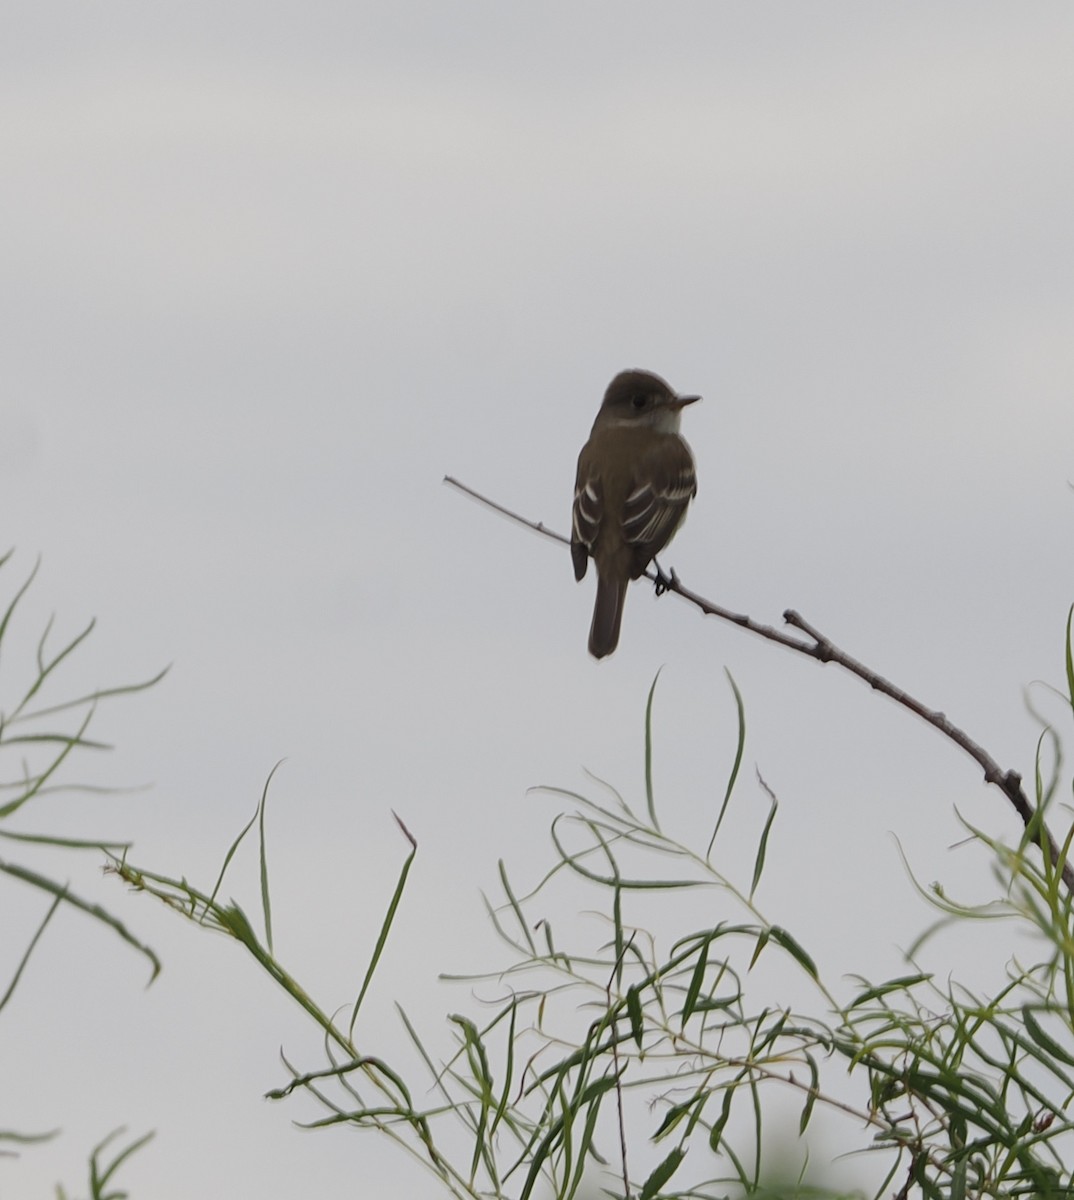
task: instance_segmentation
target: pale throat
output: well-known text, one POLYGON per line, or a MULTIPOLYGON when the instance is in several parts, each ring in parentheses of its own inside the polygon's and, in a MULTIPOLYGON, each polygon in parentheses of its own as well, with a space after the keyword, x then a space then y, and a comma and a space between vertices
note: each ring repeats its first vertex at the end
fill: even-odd
POLYGON ((603 418, 601 424, 607 427, 622 428, 635 428, 648 427, 659 433, 679 434, 681 425, 681 410, 659 407, 644 413, 632 413, 630 416, 603 418))

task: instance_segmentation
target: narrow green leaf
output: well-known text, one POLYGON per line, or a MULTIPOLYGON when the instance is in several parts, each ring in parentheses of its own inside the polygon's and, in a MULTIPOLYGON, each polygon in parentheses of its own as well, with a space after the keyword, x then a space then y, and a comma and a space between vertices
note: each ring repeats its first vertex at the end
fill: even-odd
POLYGON ((763 1144, 762 1137, 762 1121, 758 1083, 756 1077, 751 1074, 748 1080, 748 1085, 754 1119, 754 1160, 752 1177, 748 1191, 751 1194, 757 1191, 759 1187, 761 1168, 761 1160, 763 1144))
POLYGON ((554 1096, 549 1096, 538 1120, 534 1125, 530 1138, 519 1153, 514 1163, 503 1177, 505 1181, 524 1163, 528 1163, 528 1169, 519 1200, 527 1200, 536 1183, 545 1159, 549 1154, 560 1137, 561 1119, 552 1119, 554 1096), (544 1137, 540 1137, 541 1131, 547 1127, 547 1132, 544 1137))
POLYGON ((780 1037, 787 1024, 789 1013, 785 1011, 778 1016, 771 1027, 762 1031, 762 1025, 768 1014, 768 1009, 764 1009, 757 1021, 753 1043, 751 1044, 750 1055, 751 1059, 757 1059, 780 1037))
POLYGON ((35 720, 45 716, 50 716, 88 705, 94 705, 102 700, 117 696, 125 696, 149 689, 162 680, 171 670, 170 664, 150 678, 140 682, 99 689, 72 699, 23 713, 17 718, 21 722, 35 720))
POLYGON ((657 830, 660 828, 655 808, 655 798, 652 773, 652 713, 655 690, 660 674, 659 669, 654 678, 648 694, 645 719, 645 781, 648 810, 652 827, 657 830))
POLYGON ((619 1076, 614 1074, 608 1074, 591 1081, 583 1090, 577 1101, 576 1108, 579 1109, 584 1106, 589 1105, 603 1098, 604 1095, 616 1085, 619 1076))
POLYGON ((45 845, 67 849, 80 849, 117 854, 121 854, 130 850, 134 845, 130 842, 117 842, 99 839, 95 840, 62 837, 39 834, 18 833, 0 829, 0 838, 30 844, 45 845))
POLYGON ((1025 1027, 1030 1036, 1045 1053, 1055 1059, 1068 1065, 1074 1066, 1074 1056, 1050 1036, 1039 1023, 1034 1015, 1032 1008, 1028 1005, 1023 1005, 1021 1011, 1022 1016, 1025 1027))
POLYGON ((806 1101, 803 1107, 799 1123, 799 1136, 805 1133, 810 1121, 819 1092, 819 1071, 815 1060, 812 1055, 807 1052, 805 1056, 810 1070, 811 1079, 806 1101))
POLYGON ((581 1136, 574 1150, 576 1157, 576 1164, 571 1176, 570 1185, 566 1193, 566 1197, 575 1197, 581 1183, 587 1162, 587 1157, 592 1156, 604 1166, 607 1162, 597 1151, 594 1145, 594 1133, 600 1110, 600 1101, 603 1096, 617 1081, 617 1076, 606 1077, 610 1086, 602 1088, 595 1102, 590 1102, 581 1136))
POLYGON ((707 1094, 700 1096, 696 1094, 685 1101, 669 1108, 657 1129, 652 1136, 652 1141, 657 1142, 661 1140, 673 1129, 679 1125, 684 1117, 697 1107, 703 1107, 707 1094))
POLYGON ((155 953, 147 946, 136 939, 122 923, 99 905, 83 900, 69 891, 65 885, 61 885, 46 877, 15 864, 0 861, 0 871, 29 883, 112 928, 121 938, 147 958, 152 965, 151 983, 160 972, 161 964, 155 953))
POLYGON ((641 879, 630 879, 619 877, 607 840, 591 822, 587 822, 613 866, 613 873, 608 876, 584 867, 583 860, 594 852, 592 846, 573 853, 566 847, 558 828, 559 817, 553 823, 549 832, 562 865, 581 877, 603 886, 643 891, 695 889, 706 885, 696 880, 686 879, 663 880, 641 879))
POLYGON ((685 1149, 677 1145, 650 1174, 642 1186, 640 1193, 640 1200, 652 1200, 675 1173, 685 1157, 685 1149))
POLYGON ((1074 710, 1074 604, 1068 611, 1066 630, 1065 662, 1068 687, 1068 700, 1074 710))
POLYGON ((914 1154, 912 1165, 911 1174, 920 1187, 924 1196, 929 1200, 947 1200, 942 1190, 938 1187, 929 1170, 929 1159, 927 1154, 923 1153, 914 1154))
POLYGON ((274 953, 268 871, 265 826, 265 814, 268 791, 273 777, 284 761, 282 758, 273 766, 266 779, 258 809, 259 838, 260 882, 266 945, 270 955, 274 953))
POLYGON ((417 842, 399 817, 393 813, 399 827, 411 845, 411 849, 401 869, 397 884, 383 921, 375 948, 367 967, 363 981, 352 1011, 348 1033, 349 1037, 353 1038, 353 1033, 359 1010, 370 985, 384 948, 397 910, 405 889, 407 878, 417 850, 417 842))
MULTIPOLYGON (((622 890, 616 883, 613 892, 612 914, 613 918, 615 961, 615 973, 617 986, 621 986, 625 949, 624 930, 622 918, 622 890)), ((618 867, 613 858, 612 865, 617 872, 618 867)))
POLYGON ((510 1011, 509 1024, 505 1043, 506 1047, 506 1060, 504 1066, 504 1080, 500 1098, 489 1131, 490 1140, 495 1134, 497 1129, 507 1110, 514 1078, 514 1062, 516 1027, 518 1004, 518 998, 514 997, 510 1002, 509 1007, 510 1011))
POLYGON ((695 1011, 708 965, 708 953, 709 941, 705 940, 699 948, 699 956, 691 975, 691 979, 687 989, 682 1012, 681 1026, 683 1029, 695 1011))
POLYGON ((28 1145, 40 1143, 51 1140, 60 1134, 62 1130, 58 1128, 46 1132, 34 1134, 27 1134, 9 1130, 0 1130, 0 1142, 9 1142, 21 1145, 28 1145))
POLYGON ((772 928, 770 927, 761 930, 758 936, 754 951, 751 957, 749 965, 749 969, 753 968, 772 935, 772 928))
MULTIPOLYGON (((0 642, 1 644, 10 621, 19 603, 34 581, 41 564, 40 558, 38 558, 25 581, 17 590, 0 620, 0 642)), ((8 551, 0 561, 0 567, 6 564, 14 553, 13 549, 8 551)))
POLYGON ((633 986, 627 989, 626 1000, 627 1011, 632 1035, 639 1050, 642 1051, 644 1023, 642 1007, 639 992, 639 987, 633 986))
POLYGON ((755 861, 753 875, 749 895, 751 900, 760 880, 764 865, 768 839, 778 808, 778 802, 774 794, 769 791, 770 801, 770 807, 767 819, 761 836, 755 861))
POLYGON ((477 1121, 472 1133, 474 1145, 470 1168, 469 1179, 471 1187, 475 1181, 484 1150, 489 1112, 491 1107, 493 1081, 489 1067, 487 1054, 476 1026, 470 1019, 458 1014, 452 1014, 449 1019, 462 1030, 467 1058, 474 1083, 478 1104, 477 1121))
POLYGON ((771 926, 768 931, 770 938, 787 951, 812 978, 819 979, 819 974, 815 963, 806 951, 788 931, 779 926, 771 926))
POLYGON ((712 1126, 709 1135, 709 1147, 715 1153, 719 1152, 723 1132, 729 1120, 735 1085, 731 1084, 726 1089, 720 1115, 712 1126))
POLYGON ((504 860, 500 858, 498 865, 502 888, 518 924, 521 933, 525 940, 531 954, 536 956, 536 947, 530 932, 528 923, 510 885, 504 860))
POLYGON ((57 772, 59 768, 74 748, 82 744, 82 737, 93 717, 95 710, 91 707, 85 714, 77 731, 69 737, 61 736, 58 740, 64 747, 44 770, 32 778, 32 782, 28 782, 22 794, 0 807, 0 817, 7 817, 43 790, 48 779, 57 772))
POLYGON ((854 1008, 880 998, 894 992, 908 991, 913 987, 932 978, 932 973, 919 973, 894 979, 882 984, 868 989, 855 998, 848 1006, 848 1011, 854 1008))
POLYGON ((46 662, 45 653, 45 645, 52 626, 52 619, 47 623, 45 631, 39 641, 37 652, 38 675, 14 709, 12 717, 18 717, 28 703, 41 688, 50 676, 91 634, 95 626, 95 618, 91 618, 83 630, 74 636, 68 644, 55 654, 51 661, 46 662))
POLYGON ((216 899, 231 861, 243 839, 258 819, 260 804, 258 808, 236 837, 226 853, 223 863, 207 903, 202 918, 202 922, 215 905, 216 899))
POLYGON ((103 1195, 103 1188, 128 1158, 154 1138, 155 1132, 151 1131, 121 1150, 108 1166, 102 1172, 97 1161, 98 1157, 112 1140, 126 1131, 124 1126, 114 1131, 92 1151, 91 1172, 96 1182, 95 1196, 100 1195, 102 1200, 120 1200, 128 1194, 124 1193, 112 1193, 110 1198, 103 1195))
POLYGON ((706 997, 700 998, 694 1003, 693 1014, 724 1011, 728 1011, 742 1002, 742 992, 738 991, 721 997, 706 997))
POLYGON ((59 894, 55 895, 53 901, 23 954, 10 983, 4 994, 0 998, 0 1012, 4 1008, 14 991, 20 979, 32 953, 45 929, 66 895, 66 888, 59 894))
POLYGON ((731 686, 735 699, 738 723, 738 732, 735 758, 725 791, 725 793, 706 853, 706 861, 710 858, 717 835, 727 810, 740 768, 744 750, 746 726, 743 699, 736 682, 730 672, 725 667, 725 673, 731 686))

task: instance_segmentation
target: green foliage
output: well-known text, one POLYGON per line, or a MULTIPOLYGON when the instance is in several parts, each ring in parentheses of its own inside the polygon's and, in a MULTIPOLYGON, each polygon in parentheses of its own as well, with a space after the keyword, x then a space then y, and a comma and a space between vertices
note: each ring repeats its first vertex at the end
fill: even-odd
MULTIPOLYGON (((921 890, 939 916, 918 944, 963 921, 1004 920, 1042 953, 1030 966, 1010 958, 1003 986, 988 996, 918 969, 877 983, 858 977, 848 998, 826 986, 808 949, 757 906, 778 802, 762 780, 770 804, 741 883, 715 866, 713 851, 742 762, 745 728, 743 699, 732 681, 738 719, 727 789, 703 855, 661 828, 653 782, 652 690, 646 705, 643 805, 640 810, 607 784, 601 798, 555 788, 538 789, 570 806, 550 823, 553 863, 531 890, 520 890, 500 862, 500 897, 485 904, 508 959, 483 976, 449 977, 500 994, 471 1013, 448 1017, 457 1047, 445 1062, 439 1060, 401 1005, 398 1012, 427 1078, 406 1079, 406 1069, 364 1052, 327 1017, 260 943, 237 907, 224 908, 187 885, 116 863, 117 871, 188 917, 236 937, 325 1030, 328 1064, 293 1075, 270 1099, 305 1090, 326 1113, 310 1125, 376 1128, 419 1159, 458 1197, 575 1197, 597 1176, 605 1196, 707 1200, 732 1194, 833 1196, 840 1193, 796 1180, 774 1187, 769 1164, 784 1148, 767 1130, 765 1116, 775 1092, 798 1097, 798 1134, 806 1134, 822 1108, 842 1119, 846 1147, 882 1161, 877 1197, 919 1191, 931 1200, 1024 1196, 1056 1200, 1074 1196, 1070 1159, 1074 1089, 1074 924, 1061 873, 1071 838, 1055 864, 1048 853, 1045 820, 1059 769, 1036 769, 1038 818, 1013 848, 967 824, 968 834, 993 861, 998 894, 988 905, 960 905, 937 888, 921 890), (813 999, 794 1006, 765 999, 752 972, 761 958, 786 968, 776 973, 813 999), (632 920, 634 910, 665 929, 664 903, 680 914, 720 913, 720 920, 659 935, 632 920), (552 929, 556 912, 565 914, 566 937, 552 929), (675 907, 675 897, 693 894, 700 902, 675 907)), ((415 850, 412 842, 359 992, 365 996, 403 894, 415 850)))
MULTIPOLYGON (((58 791, 94 791, 85 784, 62 781, 62 769, 75 754, 111 749, 87 734, 99 704, 140 692, 156 684, 166 672, 139 683, 99 689, 72 699, 45 702, 47 686, 59 673, 61 667, 89 636, 96 623, 91 620, 81 631, 55 651, 48 646, 54 623, 50 618, 38 641, 33 672, 28 680, 4 687, 15 686, 15 698, 0 711, 0 838, 14 846, 36 844, 67 850, 125 853, 129 844, 89 839, 75 839, 14 830, 6 825, 28 805, 58 791)), ((35 888, 51 899, 41 925, 0 1002, 0 1010, 9 998, 43 930, 60 904, 79 910, 109 928, 148 959, 154 979, 161 966, 153 951, 135 938, 119 920, 103 908, 78 897, 65 884, 12 861, 0 857, 0 873, 35 888)), ((0 618, 0 662, 4 658, 5 639, 11 636, 12 619, 36 576, 36 567, 18 588, 0 618)), ((0 570, 10 562, 12 551, 0 558, 0 570)))
MULTIPOLYGON (((9 841, 105 851, 113 873, 194 923, 234 939, 323 1032, 326 1062, 302 1070, 283 1059, 291 1080, 268 1098, 307 1093, 324 1113, 309 1126, 375 1129, 424 1164, 455 1197, 581 1197, 598 1181, 604 1195, 633 1200, 714 1200, 733 1194, 780 1197, 840 1195, 790 1168, 785 1135, 772 1136, 770 1116, 776 1094, 797 1098, 797 1135, 808 1136, 821 1110, 840 1118, 844 1147, 880 1161, 875 1197, 1074 1199, 1070 1105, 1074 1099, 1074 923, 1063 873, 1074 830, 1056 847, 1048 827, 1062 780, 1058 733, 1046 728, 1036 748, 1034 814, 1013 846, 965 822, 968 836, 993 864, 997 893, 987 904, 967 904, 915 883, 938 916, 910 951, 911 970, 891 979, 829 986, 802 940, 759 907, 778 799, 760 778, 768 802, 751 859, 720 867, 716 846, 739 779, 746 737, 744 698, 731 679, 738 722, 728 741, 728 780, 703 853, 670 833, 675 819, 658 819, 652 723, 656 682, 646 698, 643 803, 635 804, 604 783, 595 796, 551 787, 537 790, 567 806, 549 825, 553 860, 534 886, 521 889, 499 863, 499 896, 484 903, 507 957, 481 976, 451 977, 487 997, 447 1019, 454 1050, 442 1061, 401 1005, 398 1010, 418 1067, 369 1052, 356 1035, 358 1018, 405 895, 418 845, 400 822, 408 849, 344 1026, 286 970, 274 944, 267 836, 269 777, 253 817, 231 845, 210 890, 130 864, 127 846, 0 830, 9 841), (983 920, 1006 923, 1011 942, 996 943, 1007 965, 1003 984, 988 994, 915 968, 927 940, 983 920), (260 920, 220 896, 229 865, 256 825, 260 868, 260 920), (1030 947, 1033 962, 1022 963, 1008 946, 1030 947), (769 995, 775 985, 796 1000, 769 995)), ((45 705, 42 690, 92 629, 92 624, 55 653, 46 649, 52 623, 38 644, 34 675, 0 717, 0 755, 14 751, 24 763, 19 779, 0 778, 0 822, 59 785, 59 770, 71 755, 105 748, 86 733, 98 703, 156 682, 94 692, 77 700, 45 705)), ((20 863, 0 861, 0 873, 47 896, 48 906, 0 1001, 3 1010, 52 916, 64 905, 82 910, 135 946, 158 969, 157 959, 115 917, 20 863)), ((90 1200, 121 1200, 111 1180, 144 1137, 103 1161, 114 1134, 90 1156, 90 1200)), ((1074 711, 1074 608, 1064 651, 1068 706, 1074 711)), ((1 646, 29 579, 0 618, 1 646)), ((0 1134, 10 1144, 52 1136, 0 1134)))
MULTIPOLYGON (((93 620, 56 650, 50 646, 54 622, 50 618, 38 641, 29 678, 11 680, 9 670, 0 677, 0 809, 0 838, 16 852, 29 847, 50 847, 64 851, 124 854, 129 844, 98 839, 70 838, 11 828, 37 803, 60 792, 94 792, 100 790, 67 779, 66 771, 81 755, 98 753, 110 747, 90 737, 88 731, 99 705, 146 690, 162 678, 164 671, 144 682, 98 689, 71 699, 48 700, 48 694, 62 675, 62 669, 93 631, 93 620)), ((0 1012, 6 1009, 47 927, 62 907, 78 911, 120 937, 149 961, 152 981, 161 967, 155 952, 134 936, 114 914, 74 893, 68 884, 5 856, 0 857, 0 878, 37 891, 45 903, 42 917, 18 963, 10 965, 10 980, 0 992, 0 1012)), ((8 664, 18 610, 36 576, 36 567, 18 587, 0 616, 0 663, 8 664)), ((148 1139, 144 1138, 122 1152, 110 1167, 102 1169, 97 1158, 108 1142, 97 1147, 91 1159, 91 1200, 119 1200, 123 1193, 105 1191, 109 1178, 125 1158, 148 1139)), ((55 1137, 59 1130, 33 1134, 0 1131, 0 1154, 12 1153, 5 1147, 38 1143, 55 1137)), ((10 551, 0 558, 0 572, 13 559, 10 551)), ((8 1101, 16 1094, 11 1080, 7 1080, 8 1101)))
MULTIPOLYGON (((119 1169, 131 1155, 137 1152, 153 1138, 153 1133, 146 1134, 117 1151, 110 1162, 102 1162, 102 1156, 113 1140, 126 1132, 123 1127, 114 1131, 93 1149, 89 1164, 89 1178, 87 1200, 128 1200, 129 1193, 125 1191, 110 1190, 109 1186, 119 1169)), ((57 1200, 68 1200, 68 1196, 62 1186, 57 1186, 57 1200)))

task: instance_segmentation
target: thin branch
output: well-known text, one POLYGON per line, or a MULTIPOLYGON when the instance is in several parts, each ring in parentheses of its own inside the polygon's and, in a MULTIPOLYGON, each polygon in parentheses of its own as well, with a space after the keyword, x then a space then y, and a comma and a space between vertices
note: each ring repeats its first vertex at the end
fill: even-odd
MULTIPOLYGON (((783 613, 784 622, 808 636, 805 641, 718 605, 685 587, 674 572, 667 576, 655 568, 646 571, 645 577, 654 582, 660 590, 673 592, 694 605, 704 613, 725 620, 759 636, 824 663, 835 663, 929 723, 972 758, 983 770, 986 783, 997 786, 1012 804, 1027 829, 1038 815, 1022 787, 1022 776, 1014 770, 1005 770, 981 746, 948 720, 944 713, 929 708, 906 692, 841 650, 792 608, 783 613)), ((531 521, 484 496, 450 476, 445 476, 444 482, 504 516, 552 540, 569 545, 569 539, 539 522, 531 521)), ((1039 834, 1047 846, 1052 867, 1059 867, 1068 891, 1074 893, 1074 868, 1063 856, 1053 837, 1041 821, 1039 834)))
POLYGON ((451 476, 445 476, 443 482, 487 507, 532 530, 542 535, 566 545, 570 544, 570 539, 539 522, 533 522, 509 509, 488 498, 451 476))
MULTIPOLYGON (((697 606, 707 615, 713 615, 740 626, 760 636, 799 651, 809 653, 811 649, 809 645, 774 628, 754 621, 746 615, 737 613, 720 606, 691 591, 681 584, 674 572, 668 577, 651 567, 643 576, 664 590, 671 591, 681 596, 697 606)), ((570 545, 570 539, 540 522, 534 522, 488 498, 451 476, 445 476, 443 482, 487 507, 545 537, 565 545, 570 545)))

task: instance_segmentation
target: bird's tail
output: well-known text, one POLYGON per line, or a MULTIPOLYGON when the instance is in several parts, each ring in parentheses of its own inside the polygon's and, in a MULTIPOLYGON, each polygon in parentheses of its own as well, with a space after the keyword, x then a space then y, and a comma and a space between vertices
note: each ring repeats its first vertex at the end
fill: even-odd
POLYGON ((598 573, 597 590, 588 646, 590 654, 599 659, 613 652, 618 642, 628 580, 624 577, 619 580, 598 573))

